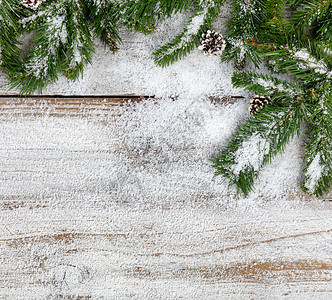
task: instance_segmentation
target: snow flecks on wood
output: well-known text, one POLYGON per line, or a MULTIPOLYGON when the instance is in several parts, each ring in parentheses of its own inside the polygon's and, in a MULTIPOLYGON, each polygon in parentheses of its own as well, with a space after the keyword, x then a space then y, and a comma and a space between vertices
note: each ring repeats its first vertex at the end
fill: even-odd
POLYGON ((248 115, 246 101, 240 100, 231 105, 212 103, 208 100, 181 98, 173 100, 166 98, 115 106, 101 99, 99 104, 92 101, 63 103, 67 110, 59 110, 62 102, 19 102, 16 106, 4 101, 0 107, 0 163, 2 167, 0 178, 1 215, 0 226, 0 251, 1 255, 0 284, 5 287, 1 293, 11 299, 40 299, 59 297, 122 298, 155 299, 168 297, 171 288, 173 298, 191 299, 201 295, 210 295, 211 299, 249 293, 258 297, 280 296, 287 291, 295 296, 316 295, 306 283, 316 281, 315 286, 326 296, 329 292, 328 282, 332 267, 329 262, 332 255, 329 238, 331 228, 327 222, 331 217, 331 209, 326 204, 302 203, 281 196, 282 192, 297 186, 296 168, 300 175, 299 141, 294 141, 270 168, 266 168, 255 192, 248 198, 240 198, 224 184, 212 180, 214 171, 209 160, 229 139, 236 128, 248 115), (26 106, 36 115, 26 113, 26 106), (260 194, 273 200, 267 202, 260 194), (266 284, 274 287, 266 291, 266 284))
POLYGON ((114 56, 100 44, 92 66, 87 67, 84 78, 74 84, 63 79, 48 89, 49 94, 117 94, 132 93, 154 95, 162 98, 123 105, 113 105, 104 100, 63 102, 21 100, 16 103, 0 102, 0 207, 0 277, 1 295, 6 299, 179 299, 278 298, 288 296, 293 299, 331 298, 331 205, 327 202, 300 202, 296 193, 303 164, 301 154, 303 141, 296 137, 273 162, 262 171, 255 191, 246 198, 239 197, 223 183, 213 180, 214 171, 210 161, 229 140, 234 132, 248 117, 247 100, 240 99, 232 105, 212 103, 207 96, 234 95, 247 95, 231 87, 232 65, 219 63, 217 56, 209 58, 196 51, 167 69, 156 67, 151 56, 152 51, 172 38, 185 19, 178 16, 161 25, 151 36, 128 34, 120 50, 114 56))

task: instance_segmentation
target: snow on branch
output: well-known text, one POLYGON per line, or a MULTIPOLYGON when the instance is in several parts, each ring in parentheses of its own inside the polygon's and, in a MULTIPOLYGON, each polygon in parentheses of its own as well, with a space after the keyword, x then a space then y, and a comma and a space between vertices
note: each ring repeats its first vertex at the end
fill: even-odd
POLYGON ((319 61, 311 55, 310 54, 306 49, 302 49, 295 52, 294 52, 293 56, 303 61, 299 65, 300 68, 303 69, 309 68, 318 73, 322 74, 326 74, 328 78, 332 78, 332 73, 331 71, 329 72, 328 68, 324 61, 322 60, 319 61))
POLYGON ((209 28, 211 24, 219 14, 220 10, 222 4, 216 4, 217 1, 212 1, 204 8, 198 8, 191 19, 189 21, 184 28, 182 32, 171 41, 157 50, 153 53, 155 57, 155 61, 158 65, 165 66, 170 64, 192 51, 194 47, 199 45, 202 34, 209 28))
POLYGON ((259 170, 262 163, 264 155, 268 153, 269 149, 269 142, 259 134, 255 133, 257 134, 252 135, 249 139, 243 142, 241 146, 235 153, 235 164, 231 168, 232 172, 238 176, 245 168, 249 167, 253 167, 254 170, 259 170))
POLYGON ((319 180, 321 179, 323 171, 323 167, 320 163, 320 153, 318 152, 314 158, 308 166, 305 175, 307 179, 304 184, 305 188, 307 188, 310 193, 313 193, 317 185, 319 180))

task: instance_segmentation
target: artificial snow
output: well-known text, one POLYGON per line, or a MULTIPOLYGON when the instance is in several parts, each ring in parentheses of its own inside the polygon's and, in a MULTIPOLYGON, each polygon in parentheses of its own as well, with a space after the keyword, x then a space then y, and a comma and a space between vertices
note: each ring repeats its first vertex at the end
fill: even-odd
MULTIPOLYGON (((48 17, 46 20, 48 28, 52 35, 50 37, 50 45, 54 44, 55 42, 55 46, 54 49, 59 46, 59 41, 64 44, 65 42, 66 44, 67 36, 66 21, 65 16, 62 12, 62 11, 61 7, 57 8, 59 9, 57 17, 55 18, 48 17)), ((54 54, 55 50, 53 50, 51 54, 54 54)), ((53 49, 53 47, 50 48, 53 49)))
POLYGON ((35 10, 37 10, 39 6, 40 5, 47 0, 22 0, 20 1, 22 5, 28 8, 35 10))
POLYGON ((269 144, 267 140, 258 134, 253 134, 248 140, 244 141, 240 148, 235 152, 235 158, 236 164, 232 167, 232 171, 237 175, 246 168, 253 167, 255 171, 259 171, 263 160, 264 155, 268 154, 269 148, 269 144))
MULTIPOLYGON (((233 70, 233 65, 220 63, 220 57, 205 57, 197 48, 188 56, 168 67, 164 68, 156 66, 153 59, 152 52, 172 39, 181 31, 189 15, 186 15, 178 15, 158 26, 154 33, 146 36, 142 34, 130 32, 124 29, 120 32, 123 37, 123 43, 119 45, 118 53, 114 54, 102 45, 100 41, 96 39, 97 50, 93 58, 92 65, 88 65, 82 78, 74 82, 68 80, 64 77, 60 77, 56 83, 49 85, 43 94, 88 95, 103 95, 128 94, 147 95, 159 97, 167 97, 180 95, 184 97, 218 96, 229 95, 247 95, 244 91, 232 88, 231 77, 233 70)), ((6 83, 6 75, 2 73, 0 83, 6 83)), ((4 85, 0 90, 3 94, 7 92, 4 85)), ((219 25, 224 32, 225 25, 219 25)), ((11 90, 11 94, 19 91, 11 90)))
POLYGON ((256 5, 255 0, 241 0, 243 1, 239 1, 239 6, 244 13, 245 14, 254 14, 256 13, 255 6, 256 5))
MULTIPOLYGON (((205 199, 201 191, 212 194, 212 198, 221 199, 238 196, 217 178, 213 180, 214 171, 211 165, 211 159, 218 154, 238 128, 249 117, 248 108, 249 96, 246 91, 232 87, 231 78, 233 71, 233 63, 221 63, 218 56, 206 57, 197 49, 181 60, 166 68, 157 67, 153 60, 152 52, 180 32, 189 15, 176 15, 171 19, 160 24, 154 32, 148 36, 123 30, 124 41, 115 55, 98 43, 97 51, 94 56, 92 65, 87 66, 83 78, 75 82, 69 81, 62 77, 56 84, 50 84, 44 94, 82 95, 133 94, 155 96, 156 100, 149 100, 126 106, 117 114, 121 116, 109 122, 107 132, 111 140, 117 139, 116 147, 110 148, 111 152, 120 153, 118 159, 125 157, 130 162, 128 167, 124 161, 119 160, 116 171, 108 171, 104 176, 111 176, 115 186, 126 187, 126 191, 117 191, 124 200, 128 196, 129 189, 138 203, 144 199, 163 201, 169 201, 169 205, 174 205, 178 202, 205 199), (232 105, 212 104, 208 97, 222 97, 226 95, 245 96, 232 105), (151 191, 147 196, 142 190, 151 191)), ((263 195, 264 198, 283 198, 290 191, 298 190, 303 166, 302 154, 304 145, 302 139, 298 138, 290 142, 285 152, 274 159, 271 165, 264 168, 252 196, 263 195)), ((252 160, 258 158, 260 147, 250 147, 237 154, 239 165, 242 169, 246 159, 252 160)), ((214 24, 219 32, 225 32, 225 22, 214 24)), ((44 119, 43 124, 38 121, 43 131, 45 126, 55 121, 51 119, 44 119)), ((64 144, 69 144, 64 135, 56 134, 64 144)), ((21 132, 20 127, 10 125, 13 129, 12 138, 15 131, 21 132)), ((271 82, 258 81, 265 86, 271 82)), ((31 127, 22 123, 22 129, 31 127)), ((0 79, 5 83, 5 73, 0 79)), ((23 130, 25 136, 31 135, 23 130)), ((78 140, 75 147, 81 143, 78 140)))
MULTIPOLYGON (((314 208, 312 202, 301 202, 297 196, 303 165, 303 137, 293 139, 282 153, 277 156, 270 165, 263 169, 257 181, 256 190, 245 198, 214 175, 211 160, 220 153, 240 125, 248 119, 248 92, 233 88, 231 82, 232 64, 221 63, 219 57, 207 57, 197 50, 168 68, 155 67, 151 53, 160 46, 173 38, 184 27, 187 16, 181 14, 162 24, 149 36, 123 31, 124 41, 115 55, 99 44, 91 66, 87 67, 83 78, 75 83, 62 78, 55 84, 49 86, 45 94, 83 95, 128 94, 154 95, 156 98, 105 109, 106 105, 95 106, 82 104, 79 108, 69 106, 64 116, 56 117, 51 107, 42 104, 31 106, 31 113, 39 112, 42 116, 30 116, 18 107, 8 106, 0 116, 0 193, 1 197, 0 250, 2 295, 9 299, 60 299, 64 298, 111 299, 199 299, 256 298, 275 299, 290 293, 292 299, 301 299, 303 287, 311 295, 316 296, 315 287, 324 295, 329 295, 330 285, 321 281, 310 287, 303 283, 289 282, 282 277, 257 284, 246 281, 246 277, 237 277, 225 272, 231 264, 309 260, 329 261, 331 257, 330 212, 321 202, 314 208), (221 97, 225 95, 245 96, 231 105, 211 101, 208 96, 221 97), (54 237, 69 235, 69 240, 54 237), (77 108, 77 115, 70 115, 77 108)), ((239 162, 257 157, 259 140, 254 140, 247 152, 237 153, 239 162)), ((224 33, 224 25, 214 29, 224 33)), ((5 83, 5 76, 2 72, 0 82, 5 83)))
MULTIPOLYGON (((213 170, 210 159, 226 144, 237 127, 247 116, 247 102, 238 102, 232 105, 216 104, 207 99, 179 98, 175 100, 163 99, 132 103, 114 108, 109 112, 94 110, 82 105, 81 110, 83 117, 62 116, 58 117, 50 116, 47 107, 34 108, 45 112, 41 117, 8 114, 0 120, 0 163, 2 170, 0 177, 1 210, 1 239, 0 246, 4 262, 0 275, 8 281, 1 293, 12 299, 42 299, 59 294, 88 295, 95 299, 178 299, 196 299, 197 295, 211 294, 211 299, 228 297, 234 291, 241 294, 251 291, 258 295, 270 296, 271 291, 249 289, 244 278, 221 273, 226 282, 218 280, 218 272, 209 282, 193 271, 199 267, 208 272, 217 266, 222 273, 232 264, 254 262, 310 260, 330 260, 330 240, 320 234, 299 239, 290 238, 269 243, 259 242, 276 237, 314 232, 329 227, 324 222, 329 216, 327 212, 317 212, 308 204, 289 199, 289 189, 296 190, 302 165, 301 156, 301 140, 292 141, 284 154, 278 156, 271 166, 263 170, 255 191, 246 198, 240 196, 217 178, 213 179, 213 170), (52 235, 73 234, 73 241, 52 240, 52 235), (18 236, 29 240, 14 248, 10 239, 18 236), (11 278, 16 278, 18 286, 11 288, 11 278), (5 203, 14 205, 19 208, 6 209, 5 203), (27 288, 25 282, 30 280, 35 283, 27 288), (75 235, 83 237, 76 240, 75 235)), ((282 281, 274 280, 274 293, 280 295, 282 281)))
POLYGON ((276 90, 280 92, 284 92, 290 95, 294 95, 295 94, 294 91, 288 88, 287 90, 282 83, 277 85, 273 82, 271 80, 267 80, 262 78, 258 78, 256 81, 256 83, 267 89, 272 90, 276 90))
POLYGON ((307 50, 303 49, 296 51, 293 55, 297 58, 298 58, 304 61, 304 62, 299 64, 299 67, 304 69, 308 67, 312 69, 316 72, 322 74, 326 74, 330 79, 332 76, 332 72, 328 72, 328 68, 327 67, 323 61, 317 61, 307 50))
POLYGON ((204 21, 206 15, 208 10, 206 9, 198 15, 193 18, 187 27, 186 35, 188 36, 191 35, 196 35, 202 25, 203 25, 204 21))
POLYGON ((40 11, 37 12, 31 16, 29 17, 23 18, 19 20, 19 23, 22 24, 22 25, 24 29, 29 22, 33 22, 38 18, 40 18, 43 14, 44 16, 45 12, 38 12, 40 11))
POLYGON ((323 168, 321 164, 320 163, 320 153, 317 153, 316 155, 309 165, 305 174, 308 178, 305 183, 305 187, 309 190, 309 192, 313 193, 318 182, 321 178, 323 173, 323 168))

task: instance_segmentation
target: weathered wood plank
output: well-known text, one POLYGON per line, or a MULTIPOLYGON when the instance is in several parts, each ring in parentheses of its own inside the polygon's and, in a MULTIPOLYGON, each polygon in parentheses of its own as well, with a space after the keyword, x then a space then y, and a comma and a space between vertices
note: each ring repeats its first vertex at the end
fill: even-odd
MULTIPOLYGON (((301 205, 293 205, 294 199, 279 203, 273 200, 236 206, 230 203, 215 201, 210 191, 203 191, 198 203, 194 201, 173 207, 157 197, 140 204, 136 199, 148 197, 150 191, 142 186, 142 194, 137 198, 129 191, 136 183, 129 180, 135 173, 137 157, 130 157, 130 150, 120 149, 125 143, 118 143, 124 128, 113 128, 112 122, 121 114, 119 107, 125 98, 108 99, 105 104, 104 98, 32 98, 28 100, 7 97, 0 99, 0 129, 1 133, 0 163, 1 167, 0 180, 0 299, 231 299, 270 299, 288 297, 292 299, 328 299, 332 294, 332 265, 331 258, 332 202, 303 201, 301 205), (99 108, 115 117, 107 120, 103 113, 85 121, 86 115, 99 108), (120 174, 119 165, 128 164, 128 172, 120 174), (51 117, 45 113, 44 106, 54 111, 51 117), (27 102, 31 112, 25 113, 27 102), (75 118, 69 112, 73 109, 76 113, 75 118)), ((185 161, 171 162, 176 172, 185 161)), ((181 192, 171 199, 175 204, 181 192)), ((194 140, 185 147, 195 147, 194 140)), ((222 99, 210 99, 215 102, 227 101, 222 99)), ((152 174, 155 181, 159 176, 152 174)))

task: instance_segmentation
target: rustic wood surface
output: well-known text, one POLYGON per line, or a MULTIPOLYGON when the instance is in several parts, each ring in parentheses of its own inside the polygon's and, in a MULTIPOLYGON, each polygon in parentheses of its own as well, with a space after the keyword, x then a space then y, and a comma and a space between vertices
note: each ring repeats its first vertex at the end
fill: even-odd
POLYGON ((238 217, 225 205, 216 206, 207 200, 203 205, 192 206, 184 205, 174 209, 158 207, 157 200, 144 208, 132 208, 125 200, 118 204, 114 189, 102 169, 112 168, 111 154, 108 149, 111 138, 106 125, 119 115, 117 109, 125 101, 148 101, 146 97, 136 98, 131 96, 91 98, 81 97, 50 97, 24 98, 15 97, 0 97, 1 148, 0 153, 1 170, 0 181, 0 299, 282 299, 332 299, 332 208, 331 195, 326 196, 323 202, 310 199, 302 200, 302 207, 277 207, 270 198, 263 208, 256 207, 242 212, 237 209, 238 217), (61 144, 55 134, 72 135, 72 144, 61 144), (37 130, 35 124, 42 122, 43 134, 37 130), (81 131, 82 123, 89 124, 88 131, 81 131), (50 127, 54 124, 62 128, 57 131, 50 127), (30 137, 36 139, 36 144, 31 146, 30 137))
MULTIPOLYGON (((167 149, 143 148, 144 160, 140 160, 135 144, 120 143, 125 127, 111 127, 124 111, 120 108, 127 102, 150 101, 145 97, 124 96, 70 97, 71 94, 100 95, 104 94, 121 95, 129 93, 143 94, 163 90, 152 85, 159 84, 175 95, 200 83, 204 78, 191 77, 211 61, 198 56, 189 58, 181 67, 155 68, 151 52, 174 37, 181 27, 176 28, 171 20, 150 39, 125 30, 121 33, 124 42, 116 56, 99 44, 92 65, 88 66, 82 79, 73 83, 62 77, 44 92, 53 95, 23 98, 10 96, 0 98, 0 299, 149 299, 332 299, 332 193, 319 200, 304 195, 299 190, 290 192, 284 202, 273 199, 241 200, 239 205, 226 194, 220 203, 211 190, 204 190, 201 176, 192 181, 198 186, 186 186, 196 170, 191 168, 183 182, 163 182, 164 178, 157 173, 146 173, 147 178, 139 178, 134 169, 141 168, 156 151, 166 151, 160 161, 160 174, 164 164, 170 164, 172 172, 186 164, 185 160, 171 161, 167 155, 167 149), (160 190, 155 197, 149 185, 143 186, 146 179, 159 181, 160 190), (130 188, 142 184, 142 192, 136 196, 130 188), (120 174, 116 164, 124 164, 129 170, 120 174), (195 197, 188 197, 191 188, 195 197), (140 67, 133 68, 133 62, 140 67)), ((226 1, 226 5, 212 29, 225 33, 231 9, 231 1, 226 1)), ((179 150, 179 157, 187 156, 189 161, 202 158, 190 155, 195 141, 184 146, 178 143, 167 145, 174 153, 179 150)), ((7 75, 0 69, 0 93, 17 94, 18 90, 7 91, 7 75)), ((229 97, 209 99, 214 103, 237 102, 242 98, 229 97)), ((218 88, 211 86, 218 95, 228 93, 226 80, 218 88)), ((215 77, 230 70, 221 66, 210 73, 215 77)), ((209 82, 200 86, 204 94, 211 87, 209 82)), ((29 45, 33 34, 23 39, 29 45)), ((188 20, 184 15, 182 25, 188 20)))

